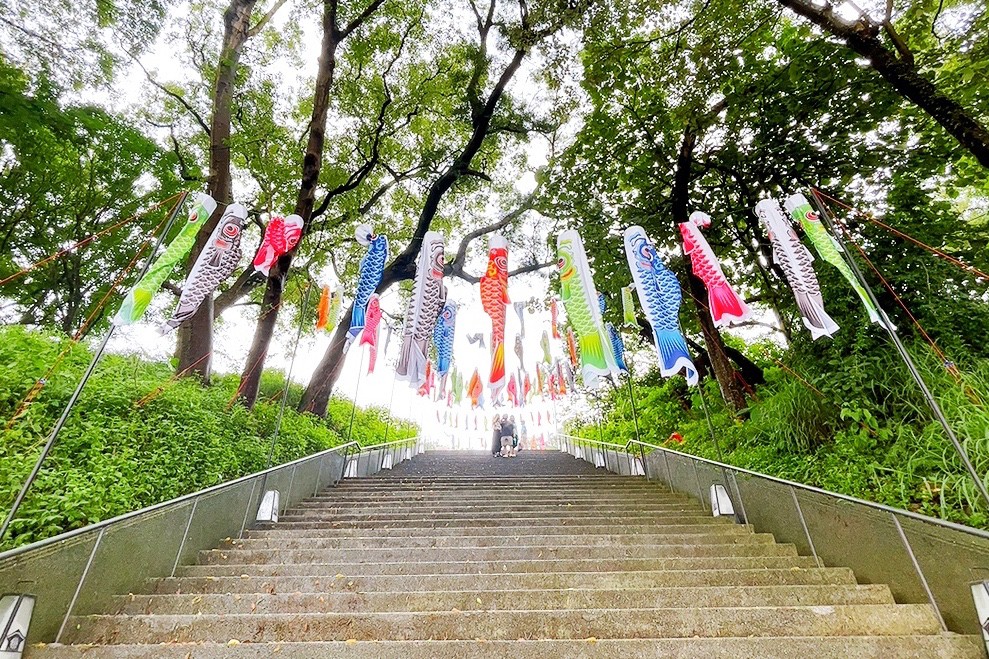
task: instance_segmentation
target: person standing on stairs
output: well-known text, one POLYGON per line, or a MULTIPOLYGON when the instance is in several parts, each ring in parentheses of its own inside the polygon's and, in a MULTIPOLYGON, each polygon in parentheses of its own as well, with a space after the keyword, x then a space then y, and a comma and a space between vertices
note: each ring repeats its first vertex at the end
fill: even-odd
POLYGON ((497 415, 493 418, 492 425, 492 440, 491 449, 493 457, 499 457, 501 450, 501 420, 497 415))
POLYGON ((514 445, 517 435, 514 420, 508 418, 508 415, 503 415, 501 425, 501 453, 502 457, 515 457, 514 445))

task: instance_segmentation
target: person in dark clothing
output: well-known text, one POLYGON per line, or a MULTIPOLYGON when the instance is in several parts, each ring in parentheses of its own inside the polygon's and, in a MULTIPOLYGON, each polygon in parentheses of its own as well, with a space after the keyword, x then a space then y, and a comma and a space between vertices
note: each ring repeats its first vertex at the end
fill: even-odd
POLYGON ((502 425, 500 417, 495 416, 492 423, 492 443, 491 447, 493 457, 500 457, 501 453, 501 429, 502 425))

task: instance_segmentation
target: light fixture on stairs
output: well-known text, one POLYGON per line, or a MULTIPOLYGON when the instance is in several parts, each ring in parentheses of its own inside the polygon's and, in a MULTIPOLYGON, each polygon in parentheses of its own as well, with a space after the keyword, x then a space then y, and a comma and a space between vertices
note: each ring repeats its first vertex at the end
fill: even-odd
POLYGON ((256 518, 256 522, 263 522, 278 523, 279 504, 280 496, 278 490, 269 490, 264 493, 256 518))
POLYGON ((26 644, 28 630, 35 603, 35 597, 30 595, 6 594, 0 596, 0 659, 21 659, 26 644))

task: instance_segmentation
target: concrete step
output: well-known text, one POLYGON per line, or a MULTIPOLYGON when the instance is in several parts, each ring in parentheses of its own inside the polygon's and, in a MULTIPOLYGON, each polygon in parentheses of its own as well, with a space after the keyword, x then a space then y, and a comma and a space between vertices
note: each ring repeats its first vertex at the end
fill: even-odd
POLYGON ((576 512, 594 514, 622 513, 679 512, 707 513, 707 507, 691 501, 682 501, 675 503, 629 503, 625 501, 585 503, 528 501, 513 501, 509 504, 489 499, 485 501, 450 501, 441 503, 430 501, 410 501, 400 504, 359 504, 304 501, 286 510, 285 515, 305 515, 319 512, 329 514, 347 513, 363 515, 402 512, 415 512, 473 514, 477 516, 503 514, 510 512, 514 515, 525 514, 556 515, 562 512, 572 513, 576 512))
POLYGON ((168 614, 195 615, 207 613, 306 613, 355 611, 396 612, 448 611, 455 608, 464 611, 487 610, 549 609, 666 608, 734 606, 743 607, 857 604, 894 604, 893 598, 886 585, 849 586, 835 585, 813 586, 767 586, 731 588, 719 587, 699 587, 636 589, 597 589, 472 591, 379 592, 361 593, 345 592, 212 594, 148 595, 118 596, 113 610, 119 614, 168 614))
POLYGON ((381 535, 357 537, 312 537, 302 536, 256 537, 241 539, 231 539, 221 544, 220 549, 270 550, 275 549, 341 550, 370 549, 462 548, 466 547, 489 548, 510 548, 518 546, 541 546, 545 547, 574 546, 589 548, 613 548, 622 551, 628 548, 636 549, 653 546, 727 544, 736 545, 755 544, 764 545, 776 542, 771 534, 727 534, 720 532, 724 527, 708 527, 712 533, 671 534, 577 535, 534 535, 519 533, 503 535, 446 535, 424 536, 381 535))
POLYGON ((249 564, 254 565, 329 563, 337 561, 344 563, 418 561, 497 561, 509 558, 515 560, 565 560, 623 558, 643 559, 758 556, 797 556, 795 546, 788 544, 749 544, 668 545, 629 547, 590 547, 578 545, 549 546, 545 545, 518 545, 506 547, 411 548, 365 548, 338 550, 300 549, 222 549, 199 551, 199 565, 249 564))
MULTIPOLYGON (((443 507, 450 506, 459 507, 476 505, 481 506, 504 506, 505 497, 500 495, 457 493, 459 494, 392 497, 376 496, 355 497, 329 496, 322 496, 310 498, 296 505, 300 507, 314 508, 325 507, 377 507, 392 506, 399 508, 424 505, 443 507)), ((642 506, 668 506, 683 505, 700 506, 696 498, 674 497, 667 495, 654 496, 646 494, 628 497, 614 494, 578 496, 554 495, 529 495, 519 496, 513 493, 509 495, 512 501, 520 505, 555 506, 591 506, 598 505, 633 509, 642 506)))
POLYGON ((560 524, 554 525, 519 525, 506 524, 486 526, 465 526, 446 523, 429 526, 410 526, 405 524, 351 523, 345 525, 337 523, 281 523, 245 532, 245 538, 287 538, 310 537, 314 538, 359 537, 406 537, 425 536, 432 537, 454 535, 462 537, 493 535, 497 536, 521 534, 525 532, 543 535, 578 535, 585 536, 604 535, 608 536, 701 534, 748 535, 752 533, 751 525, 736 525, 713 518, 706 518, 703 523, 630 525, 615 524, 577 525, 560 524))
POLYGON ((353 522, 378 521, 387 523, 400 522, 418 523, 446 521, 471 524, 493 520, 505 520, 523 523, 531 521, 572 523, 591 520, 599 523, 604 520, 614 520, 620 523, 640 523, 654 521, 693 521, 697 519, 709 519, 710 515, 701 509, 685 510, 640 511, 634 510, 597 510, 584 512, 568 508, 560 508, 558 513, 507 510, 503 508, 485 511, 435 512, 428 508, 410 510, 406 512, 389 509, 365 513, 355 512, 333 512, 316 509, 299 512, 286 511, 279 518, 279 522, 353 522))
POLYGON ((287 564, 239 564, 178 566, 176 576, 238 576, 244 574, 255 576, 330 576, 341 573, 352 576, 377 575, 454 574, 543 573, 571 571, 588 572, 676 571, 683 570, 780 568, 798 567, 809 568, 818 566, 814 558, 791 555, 785 556, 743 556, 708 558, 618 558, 557 560, 549 556, 543 559, 462 560, 458 561, 402 560, 391 562, 376 562, 372 561, 287 564))
POLYGON ((341 573, 325 576, 289 576, 263 577, 258 575, 178 577, 147 580, 148 593, 197 593, 206 594, 229 593, 356 592, 416 592, 440 590, 460 591, 468 593, 490 590, 658 588, 663 587, 810 585, 856 585, 853 573, 848 568, 790 568, 673 570, 627 572, 570 572, 467 574, 374 575, 354 576, 341 573))
POLYGON ((837 605, 805 607, 692 608, 552 610, 500 612, 435 611, 419 613, 361 613, 89 616, 84 623, 66 632, 67 642, 104 644, 212 642, 234 639, 253 642, 297 642, 337 640, 420 640, 443 639, 448 640, 542 638, 565 639, 607 638, 619 631, 623 638, 668 638, 762 636, 938 635, 942 628, 928 605, 837 605))
POLYGON ((922 659, 983 659, 984 649, 978 637, 951 635, 929 636, 888 636, 801 637, 789 636, 653 639, 514 640, 510 641, 475 640, 465 641, 360 641, 353 639, 338 642, 266 643, 248 642, 230 645, 228 641, 217 643, 154 645, 119 645, 100 647, 97 655, 91 646, 50 646, 29 649, 28 659, 166 659, 310 659, 321 657, 348 659, 490 659, 495 658, 528 659, 655 659, 660 656, 681 659, 873 659, 899 657, 922 659))
POLYGON ((527 517, 511 515, 486 518, 433 518, 429 515, 409 516, 383 516, 367 519, 318 519, 280 518, 277 526, 287 530, 349 528, 401 528, 405 529, 452 527, 459 528, 542 528, 559 527, 580 528, 588 526, 601 526, 654 529, 658 527, 692 525, 726 525, 732 522, 725 518, 714 518, 700 514, 695 516, 681 515, 643 517, 634 515, 588 516, 527 517))

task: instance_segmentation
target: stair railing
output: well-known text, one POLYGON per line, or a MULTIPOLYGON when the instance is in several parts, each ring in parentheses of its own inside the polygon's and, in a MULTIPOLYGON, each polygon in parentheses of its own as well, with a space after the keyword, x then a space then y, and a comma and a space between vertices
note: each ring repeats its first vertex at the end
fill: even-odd
POLYGON ((670 490, 694 497, 711 507, 711 486, 729 482, 728 491, 743 521, 759 532, 772 533, 777 541, 794 544, 802 555, 813 555, 819 566, 850 567, 860 583, 888 584, 898 603, 930 603, 945 631, 989 636, 983 626, 989 623, 989 595, 989 532, 982 530, 737 467, 632 439, 622 444, 558 434, 561 450, 617 474, 636 474, 634 466, 640 464, 645 478, 665 484, 670 490))
POLYGON ((374 475, 422 452, 423 440, 418 436, 365 447, 355 440, 300 459, 5 552, 0 553, 0 593, 26 594, 34 598, 34 608, 27 643, 60 642, 73 617, 107 610, 113 596, 142 591, 149 579, 174 576, 180 565, 193 562, 200 551, 216 548, 223 540, 241 537, 253 522, 265 490, 279 490, 279 513, 345 478, 374 475), (359 464, 353 473, 346 473, 349 464, 359 464))

